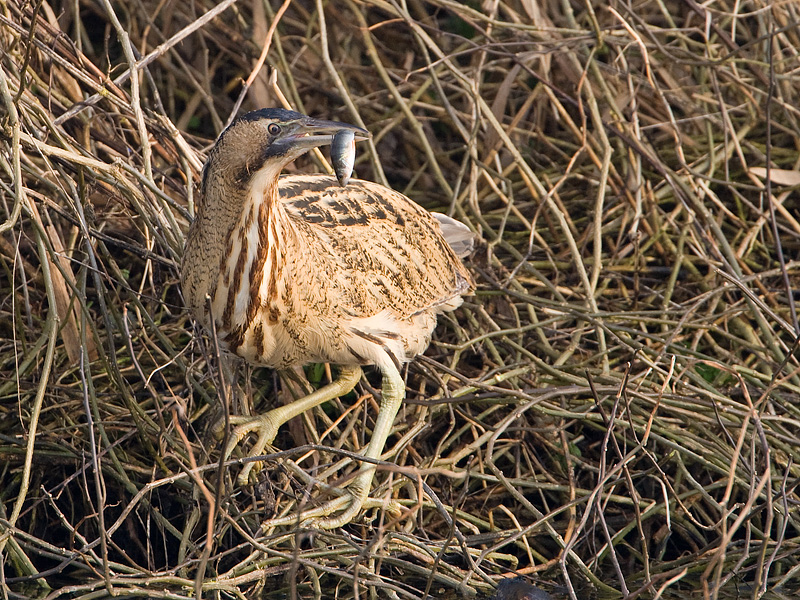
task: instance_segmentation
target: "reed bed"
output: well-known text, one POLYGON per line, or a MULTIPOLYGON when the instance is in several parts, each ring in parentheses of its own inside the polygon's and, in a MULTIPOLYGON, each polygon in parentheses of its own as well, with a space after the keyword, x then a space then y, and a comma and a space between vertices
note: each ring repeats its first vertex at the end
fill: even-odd
MULTIPOLYGON (((442 598, 487 596, 499 578, 519 574, 560 598, 793 598, 800 592, 800 370, 796 300, 799 287, 800 7, 797 3, 671 0, 610 3, 496 0, 463 3, 446 0, 189 1, 9 0, 0 5, 0 499, 3 598, 92 598, 108 596, 167 598, 345 597, 442 598), (429 209, 450 213, 474 229, 482 241, 469 263, 479 289, 454 315, 442 318, 431 349, 407 369, 408 400, 398 417, 371 495, 384 503, 344 529, 322 532, 296 522, 297 511, 326 497, 323 486, 351 473, 376 415, 379 382, 371 372, 353 394, 283 428, 253 487, 236 485, 237 459, 222 465, 218 432, 226 414, 262 410, 330 377, 325 366, 312 366, 290 378, 225 357, 186 314, 179 289, 180 260, 204 155, 225 124, 243 109, 280 106, 368 127, 374 138, 359 146, 356 176, 390 185, 429 209)), ((311 172, 330 170, 321 154, 290 167, 311 172)))

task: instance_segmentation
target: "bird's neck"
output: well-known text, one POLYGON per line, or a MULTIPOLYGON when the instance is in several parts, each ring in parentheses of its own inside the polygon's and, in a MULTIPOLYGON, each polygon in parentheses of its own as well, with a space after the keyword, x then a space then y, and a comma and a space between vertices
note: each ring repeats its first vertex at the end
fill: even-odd
POLYGON ((211 296, 213 317, 218 326, 227 329, 247 323, 253 310, 251 299, 262 284, 270 252, 277 257, 287 234, 291 235, 292 226, 280 201, 278 191, 278 172, 262 169, 244 184, 228 178, 212 177, 204 182, 201 201, 196 218, 191 227, 182 271, 185 300, 195 314, 205 322, 207 312, 206 297, 211 296))
POLYGON ((226 250, 219 258, 219 266, 217 286, 212 296, 212 311, 222 330, 233 331, 246 329, 251 324, 262 301, 277 293, 280 264, 288 238, 292 236, 293 228, 279 199, 278 186, 278 172, 263 168, 251 179, 239 213, 227 225, 227 233, 222 247, 226 250))

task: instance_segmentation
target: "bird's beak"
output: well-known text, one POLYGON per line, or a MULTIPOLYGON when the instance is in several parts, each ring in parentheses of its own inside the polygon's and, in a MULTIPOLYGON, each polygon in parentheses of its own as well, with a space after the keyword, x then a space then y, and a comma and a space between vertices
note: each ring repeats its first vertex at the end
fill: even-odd
POLYGON ((293 147, 299 150, 307 151, 313 148, 331 144, 335 134, 342 131, 352 131, 356 141, 362 141, 367 139, 372 135, 368 131, 359 127, 345 123, 307 117, 299 122, 297 128, 292 132, 290 140, 293 147))

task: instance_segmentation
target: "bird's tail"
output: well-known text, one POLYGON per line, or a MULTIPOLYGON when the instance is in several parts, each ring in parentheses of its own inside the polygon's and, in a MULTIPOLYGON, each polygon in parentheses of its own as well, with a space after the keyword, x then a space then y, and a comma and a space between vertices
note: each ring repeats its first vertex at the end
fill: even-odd
POLYGON ((444 238, 455 254, 460 258, 464 258, 468 256, 473 252, 475 244, 475 234, 464 224, 448 216, 441 213, 432 213, 439 223, 444 238))

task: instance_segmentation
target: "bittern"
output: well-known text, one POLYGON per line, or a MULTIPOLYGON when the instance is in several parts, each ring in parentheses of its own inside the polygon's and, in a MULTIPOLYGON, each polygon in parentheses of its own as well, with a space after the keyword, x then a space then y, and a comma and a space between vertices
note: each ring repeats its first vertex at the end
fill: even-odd
MULTIPOLYGON (((371 438, 362 456, 379 460, 405 393, 400 366, 426 350, 439 313, 457 308, 475 284, 459 257, 471 248, 472 234, 465 225, 444 215, 433 215, 400 193, 368 181, 352 180, 345 188, 326 175, 280 175, 286 165, 313 148, 331 144, 336 135, 351 131, 355 140, 367 139, 369 132, 349 124, 316 119, 292 111, 273 108, 254 111, 239 117, 219 136, 204 167, 195 217, 188 234, 180 279, 185 301, 197 319, 207 327, 213 322, 222 347, 254 364, 280 369, 311 363, 339 364, 339 375, 333 382, 296 401, 257 416, 233 416, 234 431, 225 453, 226 459, 241 440, 251 433, 259 434, 248 454, 258 456, 273 441, 281 424, 311 408, 351 391, 360 379, 363 365, 376 365, 382 373, 382 398, 371 438)), ((354 519, 367 499, 375 469, 374 462, 364 462, 347 488, 348 493, 312 512, 320 528, 336 528, 354 519)), ((238 481, 246 483, 252 463, 243 467, 238 481)))

